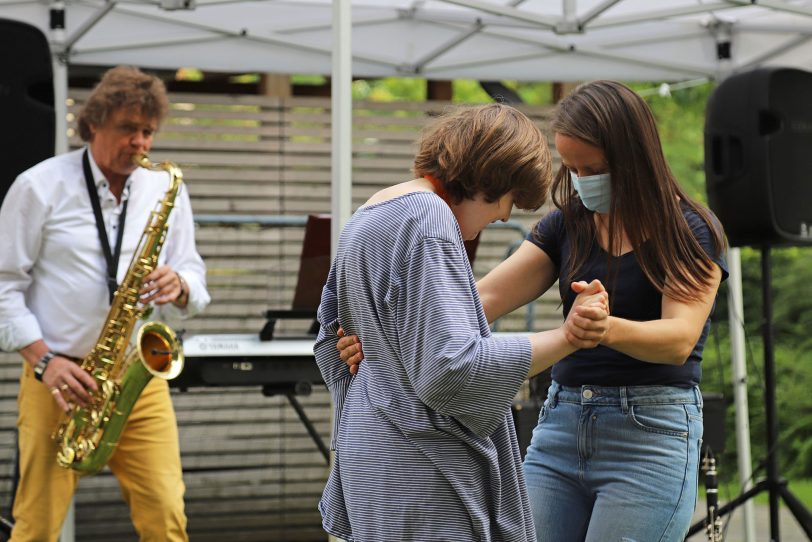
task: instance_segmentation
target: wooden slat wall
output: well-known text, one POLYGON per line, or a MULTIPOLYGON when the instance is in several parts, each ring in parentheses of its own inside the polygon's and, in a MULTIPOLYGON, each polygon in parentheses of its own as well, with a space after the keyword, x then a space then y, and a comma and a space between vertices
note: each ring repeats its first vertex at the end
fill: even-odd
MULTIPOLYGON (((20 363, 18 355, 0 352, 0 515, 6 518, 10 517, 11 492, 13 483, 16 446, 16 420, 17 408, 16 399, 19 386, 20 363)), ((0 540, 5 540, 4 535, 0 534, 0 540)))
MULTIPOLYGON (((191 540, 325 541, 316 506, 328 472, 322 457, 284 397, 263 397, 257 388, 228 388, 173 392, 181 438, 191 540)), ((330 212, 330 102, 324 99, 182 94, 173 94, 171 114, 158 136, 151 155, 152 160, 172 159, 182 167, 196 214, 243 215, 299 215, 330 212)), ((289 308, 296 282, 303 231, 300 227, 268 228, 247 224, 240 226, 200 225, 197 234, 198 247, 207 264, 212 303, 204 314, 186 322, 187 334, 257 332, 265 321, 261 314, 267 308, 289 308)), ((409 179, 417 135, 429 118, 451 105, 449 103, 355 103, 353 118, 353 205, 357 206, 382 187, 409 179)), ((114 477, 104 472, 81 483, 77 498, 77 541, 136 540, 114 477)), ((0 473, 0 508, 9 502, 19 361, 16 355, 0 354, 0 459, 6 467, 0 473)), ((521 242, 521 234, 510 230, 484 231, 473 270, 479 278, 504 258, 509 246, 521 242)), ((329 395, 318 385, 311 396, 300 399, 324 439, 329 438, 329 395)), ((547 329, 559 324, 556 295, 552 292, 534 304, 534 329, 547 329)), ((499 331, 525 329, 526 311, 520 310, 499 322, 499 331)), ((548 134, 549 108, 522 108, 548 134)), ((513 218, 528 230, 541 213, 516 212, 513 218)), ((279 333, 303 332, 307 322, 279 322, 279 333)), ((72 91, 70 113, 77 113, 88 91, 72 91)), ((74 134, 71 145, 82 144, 74 134)))

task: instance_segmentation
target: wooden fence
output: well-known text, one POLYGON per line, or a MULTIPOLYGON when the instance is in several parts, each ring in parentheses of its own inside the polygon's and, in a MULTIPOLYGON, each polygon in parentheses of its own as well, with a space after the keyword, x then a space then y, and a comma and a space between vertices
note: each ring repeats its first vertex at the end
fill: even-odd
MULTIPOLYGON (((328 472, 322 456, 284 397, 263 397, 258 388, 216 388, 173 393, 180 432, 191 540, 325 541, 316 506, 328 472)), ((182 167, 196 215, 259 216, 287 216, 330 212, 330 102, 324 99, 179 94, 171 95, 171 115, 156 139, 152 160, 171 159, 182 167)), ((257 333, 264 322, 263 310, 290 307, 299 265, 303 228, 265 228, 247 221, 237 225, 200 224, 197 231, 198 247, 206 262, 212 303, 204 314, 186 322, 186 334, 257 333)), ((355 103, 353 115, 353 206, 358 206, 379 188, 409 179, 415 139, 429 118, 451 105, 449 103, 355 103)), ((106 472, 82 481, 76 497, 76 531, 78 541, 136 540, 114 477, 106 472)), ((0 473, 0 507, 10 502, 20 358, 13 354, 0 354, 0 460, 5 467, 0 473)), ((518 230, 491 229, 484 231, 473 270, 478 278, 503 259, 509 247, 522 241, 518 230)), ((328 393, 318 385, 312 395, 299 399, 321 436, 328 439, 330 411, 328 393)), ((546 329, 559 324, 556 295, 548 294, 533 305, 533 329, 546 329)), ((499 322, 500 330, 525 330, 527 312, 520 310, 499 322)), ((548 135, 549 108, 523 108, 548 135)), ((526 231, 540 215, 516 212, 513 218, 526 231)), ((87 91, 73 91, 70 113, 74 115, 87 95, 87 91)), ((280 322, 279 333, 300 333, 305 324, 280 322)), ((74 134, 71 145, 82 145, 74 134)))

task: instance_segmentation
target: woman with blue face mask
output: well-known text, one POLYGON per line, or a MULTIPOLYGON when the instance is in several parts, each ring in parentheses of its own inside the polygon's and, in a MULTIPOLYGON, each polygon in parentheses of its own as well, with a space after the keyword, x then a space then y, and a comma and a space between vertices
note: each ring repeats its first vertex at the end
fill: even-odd
POLYGON ((497 318, 536 298, 558 280, 565 316, 574 298, 569 283, 599 279, 608 291, 611 313, 609 330, 598 348, 578 350, 553 367, 551 385, 524 461, 524 465, 538 541, 683 541, 696 503, 698 462, 702 435, 701 358, 718 287, 728 274, 721 256, 724 246, 722 229, 711 212, 692 200, 679 186, 665 161, 654 119, 645 101, 626 86, 608 80, 583 84, 559 104, 552 126, 561 163, 552 188, 556 210, 541 219, 519 251, 480 281, 479 289, 488 318, 497 318))
MULTIPOLYGON (((575 295, 596 278, 606 289, 610 303, 609 329, 597 348, 577 350, 552 367, 552 382, 523 463, 538 542, 683 541, 696 503, 698 463, 702 435, 701 358, 718 287, 728 274, 721 256, 725 243, 721 227, 710 211, 693 200, 681 189, 666 163, 652 113, 645 102, 627 86, 611 81, 596 81, 579 86, 559 104, 552 125, 561 164, 551 191, 556 209, 541 219, 519 249, 476 284, 489 322, 535 300, 558 281, 564 315, 569 314, 575 295)), ((363 356, 358 343, 351 337, 339 341, 343 357, 351 366, 363 356)))

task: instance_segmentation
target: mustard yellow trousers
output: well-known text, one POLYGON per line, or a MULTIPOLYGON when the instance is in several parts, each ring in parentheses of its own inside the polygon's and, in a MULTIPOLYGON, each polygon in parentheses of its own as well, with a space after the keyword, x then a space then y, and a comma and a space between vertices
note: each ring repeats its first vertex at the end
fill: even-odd
MULTIPOLYGON (((154 377, 147 385, 133 408, 115 451, 108 465, 119 482, 124 499, 128 503, 132 522, 142 541, 187 541, 184 502, 185 487, 182 476, 176 420, 167 382, 154 377)), ((57 466, 56 447, 50 437, 60 420, 60 411, 49 390, 44 384, 36 380, 29 365, 24 363, 18 398, 18 421, 20 477, 13 508, 15 525, 11 537, 11 542, 51 542, 57 540, 69 505, 80 476, 74 471, 57 466)))

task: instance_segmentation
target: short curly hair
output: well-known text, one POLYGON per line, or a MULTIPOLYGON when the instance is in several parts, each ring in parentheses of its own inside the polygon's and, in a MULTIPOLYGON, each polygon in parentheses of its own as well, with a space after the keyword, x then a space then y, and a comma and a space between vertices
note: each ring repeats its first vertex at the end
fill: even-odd
POLYGON ((129 66, 117 66, 107 71, 91 93, 77 118, 79 135, 84 142, 90 141, 92 135, 91 125, 102 126, 115 110, 130 108, 137 108, 143 115, 157 119, 159 126, 168 115, 169 103, 164 83, 155 76, 144 73, 137 68, 129 66))
POLYGON ((490 104, 481 106, 463 106, 448 111, 426 128, 419 141, 413 169, 417 177, 431 176, 443 183, 450 198, 456 203, 482 194, 487 202, 493 202, 508 193, 512 194, 516 207, 527 210, 536 210, 546 202, 552 180, 552 158, 544 136, 528 117, 513 107, 502 104, 490 104))

